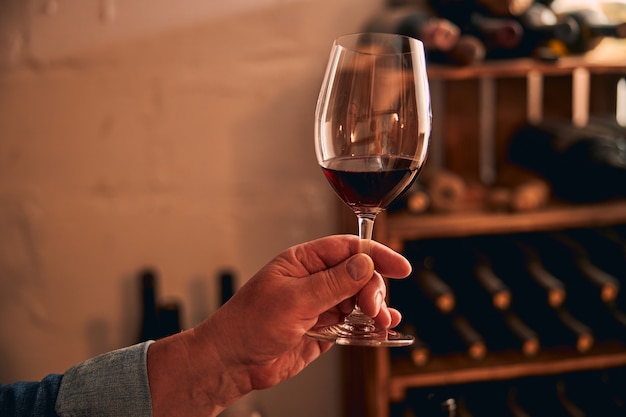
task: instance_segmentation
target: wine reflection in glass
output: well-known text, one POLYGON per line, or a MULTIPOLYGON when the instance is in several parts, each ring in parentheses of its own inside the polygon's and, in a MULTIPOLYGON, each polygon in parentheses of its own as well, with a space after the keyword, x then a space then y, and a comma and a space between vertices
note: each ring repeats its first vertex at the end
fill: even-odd
MULTIPOLYGON (((369 253, 375 217, 407 189, 418 175, 425 161, 431 133, 431 113, 429 89, 423 44, 419 41, 409 37, 391 34, 362 33, 341 36, 334 41, 317 103, 315 123, 315 146, 318 161, 326 177, 339 197, 353 210, 357 217, 361 252, 369 253)), ((358 306, 358 299, 354 311, 342 322, 334 325, 314 328, 308 332, 309 336, 346 345, 391 346, 405 346, 413 343, 413 338, 391 330, 377 327, 373 319, 365 315, 358 306)))

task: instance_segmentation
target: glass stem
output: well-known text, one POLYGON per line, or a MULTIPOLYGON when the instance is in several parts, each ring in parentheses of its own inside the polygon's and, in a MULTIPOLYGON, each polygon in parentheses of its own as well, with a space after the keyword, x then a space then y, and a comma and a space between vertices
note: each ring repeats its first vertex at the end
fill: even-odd
POLYGON ((373 231, 376 214, 357 214, 358 222, 358 232, 360 240, 359 252, 363 253, 370 254, 373 231))
MULTIPOLYGON (((374 222, 377 214, 357 214, 358 222, 359 246, 359 252, 368 254, 369 255, 371 251, 371 246, 373 234, 374 222)), ((362 316, 362 320, 365 316, 362 312, 358 304, 358 296, 354 308, 352 315, 356 314, 362 316)))

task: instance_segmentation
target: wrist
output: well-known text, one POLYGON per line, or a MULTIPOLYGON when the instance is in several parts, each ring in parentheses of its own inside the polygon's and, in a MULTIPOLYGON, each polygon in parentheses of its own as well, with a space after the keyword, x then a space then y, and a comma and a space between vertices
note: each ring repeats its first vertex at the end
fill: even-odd
MULTIPOLYGON (((148 374, 154 417, 169 416, 186 416, 196 414, 215 416, 236 400, 249 391, 245 378, 237 377, 243 374, 234 366, 225 362, 218 345, 220 336, 209 337, 212 333, 203 328, 200 332, 195 328, 157 341, 151 345, 148 351, 148 374)), ((206 321, 199 326, 211 326, 206 321)))

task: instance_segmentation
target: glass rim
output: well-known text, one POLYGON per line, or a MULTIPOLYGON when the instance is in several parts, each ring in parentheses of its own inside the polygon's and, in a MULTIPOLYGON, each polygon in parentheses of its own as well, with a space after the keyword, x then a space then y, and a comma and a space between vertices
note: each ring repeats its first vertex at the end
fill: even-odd
POLYGON ((383 52, 356 48, 358 39, 369 36, 389 40, 396 39, 405 41, 411 45, 415 44, 424 52, 424 46, 422 41, 416 38, 401 34, 382 32, 354 32, 352 33, 348 33, 338 36, 334 39, 333 44, 337 47, 353 52, 368 55, 382 56, 389 55, 409 55, 415 52, 411 50, 391 52, 383 52), (352 41, 350 45, 348 41, 350 38, 352 41))

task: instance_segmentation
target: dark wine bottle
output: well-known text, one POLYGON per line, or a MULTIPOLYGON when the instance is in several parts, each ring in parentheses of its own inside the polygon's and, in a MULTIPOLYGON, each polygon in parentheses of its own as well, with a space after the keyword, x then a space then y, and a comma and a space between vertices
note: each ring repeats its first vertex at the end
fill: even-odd
POLYGON ((393 349, 390 353, 392 357, 407 356, 414 365, 420 367, 426 365, 428 362, 431 354, 429 345, 424 341, 414 325, 403 320, 399 328, 400 333, 414 337, 414 343, 408 347, 400 349, 393 349))
POLYGON ((425 212, 429 210, 431 204, 428 192, 418 178, 409 188, 406 192, 393 202, 390 205, 386 211, 391 212, 405 210, 410 213, 417 214, 425 212))
POLYGON ((474 323, 475 328, 484 338, 489 351, 507 351, 518 352, 527 357, 531 357, 537 355, 540 350, 540 339, 538 333, 533 329, 511 308, 504 310, 497 309, 492 306, 483 304, 477 304, 473 305, 460 305, 466 313, 467 317, 474 323))
POLYGON ((514 306, 522 318, 529 326, 537 331, 543 347, 571 347, 581 353, 587 352, 594 346, 595 338, 592 328, 575 317, 564 305, 556 308, 551 308, 541 303, 525 304, 519 303, 514 306))
POLYGON ((570 417, 585 417, 580 408, 572 399, 566 397, 558 380, 550 377, 527 378, 517 383, 518 391, 516 397, 517 403, 531 416, 570 417))
POLYGON ((471 33, 482 41, 487 50, 487 58, 497 58, 500 50, 502 49, 506 50, 515 48, 522 41, 524 32, 520 23, 516 20, 511 18, 495 17, 482 14, 483 13, 474 12, 470 15, 469 26, 466 33, 471 33))
POLYGON ((181 306, 179 302, 175 301, 162 302, 158 307, 158 322, 159 326, 158 331, 158 338, 164 337, 178 333, 182 330, 181 319, 181 306))
POLYGON ((566 43, 569 52, 575 54, 587 52, 595 48, 603 38, 609 37, 614 38, 626 38, 626 21, 618 24, 610 23, 607 17, 601 11, 590 8, 586 8, 565 13, 562 15, 575 20, 580 28, 577 34, 578 36, 566 43))
POLYGON ((450 49, 446 51, 438 50, 429 51, 427 55, 429 61, 433 63, 447 64, 461 66, 467 66, 479 64, 485 60, 486 56, 486 48, 482 41, 474 35, 466 34, 462 34, 454 46, 450 49))
POLYGON ((478 360, 483 359, 487 352, 484 338, 476 330, 470 321, 456 310, 444 315, 423 292, 415 290, 415 284, 404 280, 392 280, 388 283, 393 304, 403 312, 403 322, 409 323, 416 328, 420 338, 430 349, 430 356, 460 353, 466 353, 470 358, 478 360))
POLYGON ((515 17, 523 27, 524 34, 520 43, 514 48, 509 49, 509 54, 502 57, 510 57, 537 56, 538 51, 548 52, 553 54, 553 56, 540 55, 539 57, 543 59, 555 59, 565 53, 565 45, 577 38, 580 29, 576 21, 572 18, 567 16, 560 18, 550 8, 540 2, 535 2, 522 13, 515 17))
POLYGON ((458 284, 462 287, 456 292, 470 295, 476 297, 475 302, 480 303, 482 298, 479 293, 472 291, 472 278, 481 290, 489 296, 489 303, 495 308, 499 310, 504 310, 508 309, 511 303, 512 293, 510 288, 501 277, 497 275, 493 268, 492 262, 487 253, 478 246, 467 240, 465 243, 461 243, 459 261, 469 267, 469 280, 464 280, 467 281, 458 284))
POLYGON ((616 128, 598 123, 591 123, 584 127, 574 127, 568 122, 553 121, 520 128, 511 138, 508 151, 510 160, 543 176, 551 184, 553 193, 564 199, 577 202, 591 202, 626 196, 626 135, 616 128))
POLYGON ((538 253, 533 247, 522 242, 515 236, 506 236, 502 238, 492 237, 488 243, 482 243, 492 259, 494 270, 506 283, 510 287, 512 292, 520 301, 527 302, 539 301, 547 304, 551 307, 562 305, 566 297, 566 288, 562 281, 545 269, 538 253))
POLYGON ((417 267, 412 278, 417 285, 417 287, 436 307, 441 313, 445 314, 449 313, 454 309, 456 301, 455 295, 451 287, 438 275, 432 270, 425 267, 417 267))
POLYGON ((141 322, 138 342, 157 339, 161 337, 159 322, 157 304, 157 274, 155 270, 151 268, 146 268, 139 272, 139 279, 141 298, 142 313, 141 318, 141 322))
POLYGON ((522 417, 523 415, 512 413, 509 404, 508 396, 509 388, 508 384, 500 382, 484 382, 486 383, 473 384, 465 386, 463 390, 463 398, 458 401, 468 409, 473 417, 491 416, 522 417))
POLYGON ((586 416, 621 416, 626 415, 626 404, 623 400, 623 387, 622 383, 616 383, 607 377, 607 371, 591 371, 587 372, 580 372, 564 375, 561 379, 561 389, 564 397, 571 401, 575 400, 578 407, 584 412, 586 416))
POLYGON ((392 409, 391 416, 406 417, 464 417, 456 414, 457 406, 456 399, 448 394, 444 388, 439 388, 435 389, 420 389, 410 390, 407 395, 407 400, 400 404, 392 404, 392 409))
POLYGON ((544 178, 531 171, 509 163, 507 166, 501 168, 488 197, 492 208, 502 211, 523 212, 534 211, 546 206, 549 200, 551 193, 550 186, 544 178))
POLYGON ((403 7, 388 7, 383 10, 378 12, 374 18, 365 26, 365 31, 371 32, 388 33, 394 33, 411 37, 421 40, 426 51, 436 50, 441 51, 450 51, 458 41, 460 34, 459 28, 452 22, 435 14, 431 9, 424 6, 405 6, 403 7))
POLYGON ((585 248, 576 241, 565 234, 557 232, 542 236, 541 244, 554 255, 550 259, 552 269, 561 271, 558 275, 567 276, 572 283, 571 288, 583 290, 595 291, 600 299, 605 302, 613 301, 617 298, 620 288, 620 283, 617 278, 599 268, 591 261, 585 248))
MULTIPOLYGON (((484 338, 489 351, 516 351, 527 357, 535 356, 540 351, 540 341, 538 333, 527 324, 516 312, 511 306, 511 296, 507 295, 505 304, 498 304, 498 299, 491 298, 491 302, 482 301, 466 290, 457 290, 459 294, 457 304, 467 317, 474 325, 476 329, 484 338)), ((489 278, 495 277, 502 286, 506 285, 495 275, 493 270, 489 268, 489 278)), ((480 258, 486 257, 487 252, 480 251, 480 258)), ((505 286, 507 294, 510 292, 510 287, 505 286)), ((459 279, 468 279, 469 277, 460 276, 459 279)), ((527 299, 522 299, 527 303, 527 299)), ((480 262, 487 263, 482 260, 480 262)))
POLYGON ((525 12, 533 4, 533 0, 475 0, 476 4, 486 10, 490 14, 496 16, 502 16, 506 17, 517 16, 525 12))
POLYGON ((592 228, 576 229, 568 231, 568 235, 584 246, 592 263, 596 265, 601 269, 606 271, 613 276, 618 277, 626 270, 626 241, 623 241, 619 235, 614 229, 607 227, 601 228, 592 228))
POLYGON ((615 301, 603 302, 598 297, 592 296, 586 297, 571 297, 566 301, 565 306, 571 311, 576 311, 578 318, 593 329, 595 340, 619 340, 626 343, 626 313, 615 301))
POLYGON ((229 270, 222 270, 218 275, 219 283, 218 283, 220 294, 219 305, 225 304, 233 295, 235 291, 235 275, 233 271, 229 270))

